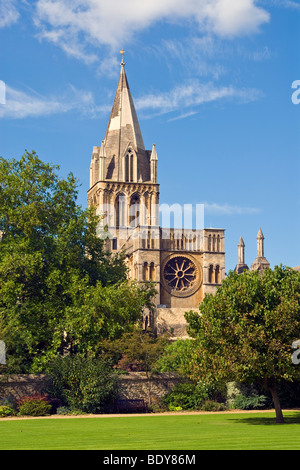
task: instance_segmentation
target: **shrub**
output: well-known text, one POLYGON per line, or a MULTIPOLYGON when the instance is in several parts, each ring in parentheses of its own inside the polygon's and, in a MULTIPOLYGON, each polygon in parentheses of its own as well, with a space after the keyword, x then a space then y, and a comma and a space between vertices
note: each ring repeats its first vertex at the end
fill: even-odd
POLYGON ((69 415, 71 411, 67 406, 60 406, 62 407, 58 407, 56 411, 56 414, 61 415, 69 415))
POLYGON ((14 409, 8 406, 4 405, 0 405, 0 417, 4 417, 11 416, 16 414, 14 409))
POLYGON ((170 404, 168 409, 170 410, 168 411, 181 411, 183 410, 181 406, 174 406, 170 404))
POLYGON ((212 400, 207 400, 202 404, 201 409, 201 410, 206 411, 224 411, 227 409, 225 405, 222 403, 216 402, 212 400))
POLYGON ((107 405, 111 403, 116 396, 118 388, 118 374, 113 369, 107 360, 76 356, 69 356, 65 357, 59 357, 49 366, 48 375, 51 383, 48 390, 51 396, 55 396, 61 400, 61 405, 77 411, 88 413, 98 413, 103 411, 107 405))
POLYGON ((58 408, 57 407, 56 414, 61 415, 82 415, 83 413, 83 411, 82 410, 70 409, 71 408, 64 406, 62 406, 58 408))
POLYGON ((51 405, 48 401, 48 397, 45 395, 34 394, 34 395, 22 397, 18 402, 19 415, 24 416, 46 416, 50 414, 51 410, 51 405))
POLYGON ((180 407, 184 410, 195 409, 199 409, 204 401, 209 398, 209 387, 203 384, 185 383, 181 383, 177 385, 168 393, 162 399, 163 403, 167 404, 169 408, 172 407, 180 407))
POLYGON ((256 409, 265 407, 267 402, 267 397, 263 395, 256 395, 246 396, 242 394, 240 394, 236 396, 231 405, 231 408, 246 410, 256 409))

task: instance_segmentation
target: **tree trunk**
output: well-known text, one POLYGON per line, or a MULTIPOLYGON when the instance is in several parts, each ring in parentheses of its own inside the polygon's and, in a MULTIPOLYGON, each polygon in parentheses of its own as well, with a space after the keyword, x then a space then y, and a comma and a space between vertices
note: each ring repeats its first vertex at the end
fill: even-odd
POLYGON ((281 406, 277 391, 276 386, 277 385, 273 385, 268 387, 270 392, 272 396, 274 406, 276 415, 276 423, 281 424, 285 423, 284 422, 284 420, 281 406))

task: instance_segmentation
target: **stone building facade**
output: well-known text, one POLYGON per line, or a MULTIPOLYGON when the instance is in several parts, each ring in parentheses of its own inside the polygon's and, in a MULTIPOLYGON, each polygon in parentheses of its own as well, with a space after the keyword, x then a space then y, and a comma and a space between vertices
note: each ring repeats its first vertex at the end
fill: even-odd
POLYGON ((156 147, 154 143, 151 150, 146 150, 126 74, 124 61, 122 58, 120 76, 106 132, 100 146, 93 147, 90 170, 90 187, 88 191, 88 206, 94 206, 103 217, 98 236, 108 236, 106 241, 108 249, 113 252, 125 250, 130 278, 142 282, 150 280, 156 284, 155 312, 145 313, 145 323, 159 334, 169 330, 174 338, 187 337, 184 315, 187 310, 197 309, 206 293, 214 293, 225 277, 225 229, 181 229, 159 226, 159 217, 160 209, 158 175, 158 157, 156 147))

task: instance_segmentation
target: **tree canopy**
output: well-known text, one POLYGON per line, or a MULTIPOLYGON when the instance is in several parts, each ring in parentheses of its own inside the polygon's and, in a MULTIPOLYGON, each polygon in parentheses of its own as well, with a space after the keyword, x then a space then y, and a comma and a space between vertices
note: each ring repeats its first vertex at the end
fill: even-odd
POLYGON ((277 266, 273 270, 267 269, 261 274, 256 271, 240 273, 231 272, 214 295, 207 295, 199 307, 199 312, 190 312, 186 314, 189 334, 195 339, 193 354, 189 354, 190 368, 190 375, 195 378, 204 377, 210 380, 233 380, 253 383, 260 382, 271 392, 276 412, 277 422, 283 422, 282 412, 277 393, 277 384, 282 380, 292 381, 300 378, 299 369, 291 360, 292 344, 295 340, 300 339, 300 273, 287 267, 277 266))
POLYGON ((16 371, 39 371, 50 358, 65 350, 87 353, 102 338, 116 338, 129 329, 140 317, 145 304, 150 305, 153 288, 146 286, 141 287, 126 280, 126 268, 123 254, 112 254, 105 250, 103 240, 95 236, 99 218, 92 208, 84 210, 77 204, 78 182, 72 173, 66 178, 61 178, 58 173, 59 167, 41 161, 34 151, 30 153, 26 151, 22 158, 9 160, 0 157, 0 340, 5 340, 9 367, 16 371))

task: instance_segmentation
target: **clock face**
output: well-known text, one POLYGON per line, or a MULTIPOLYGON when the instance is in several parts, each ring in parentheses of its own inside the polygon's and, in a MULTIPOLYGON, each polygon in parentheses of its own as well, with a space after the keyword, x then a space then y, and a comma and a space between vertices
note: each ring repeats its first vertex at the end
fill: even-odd
POLYGON ((201 283, 200 268, 191 257, 180 255, 170 256, 163 268, 163 283, 168 292, 175 296, 184 297, 191 295, 199 288, 201 283))

